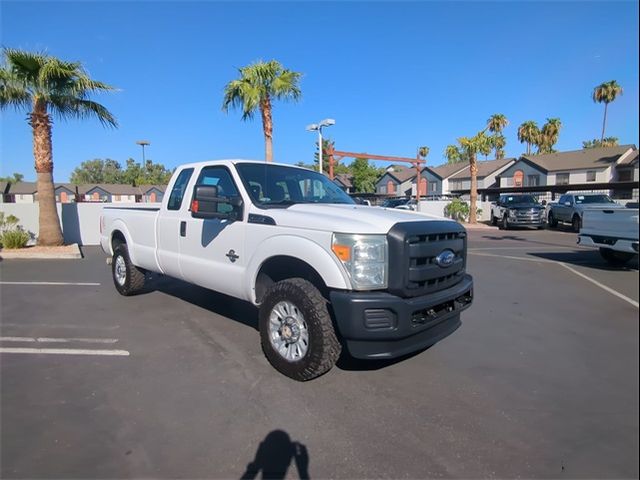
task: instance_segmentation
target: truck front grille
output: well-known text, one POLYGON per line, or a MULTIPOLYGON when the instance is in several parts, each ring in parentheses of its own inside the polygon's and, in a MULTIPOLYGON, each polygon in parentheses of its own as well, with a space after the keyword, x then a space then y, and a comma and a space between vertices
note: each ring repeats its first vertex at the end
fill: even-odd
POLYGON ((396 224, 390 231, 388 235, 389 251, 389 292, 402 297, 413 297, 435 292, 448 288, 458 283, 464 276, 466 265, 466 249, 467 241, 466 232, 460 224, 450 221, 426 221, 402 223, 396 224), (453 258, 449 265, 439 261, 439 256, 452 251, 453 258))

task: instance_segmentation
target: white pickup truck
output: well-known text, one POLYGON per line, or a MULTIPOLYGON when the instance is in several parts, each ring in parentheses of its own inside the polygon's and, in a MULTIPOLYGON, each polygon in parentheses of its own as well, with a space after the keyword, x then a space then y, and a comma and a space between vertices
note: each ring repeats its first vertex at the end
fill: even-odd
POLYGON ((633 259, 638 256, 639 244, 639 210, 635 208, 592 208, 584 211, 582 217, 582 226, 578 238, 578 245, 598 247, 601 255, 607 262, 614 266, 623 266, 633 259))
POLYGON ((101 219, 101 246, 110 257, 115 288, 124 296, 142 292, 146 272, 160 272, 252 303, 259 307, 259 329, 263 351, 272 365, 283 374, 300 381, 312 379, 331 369, 344 346, 353 357, 367 359, 393 358, 423 349, 454 332, 460 324, 460 312, 472 305, 473 280, 466 272, 467 231, 458 223, 446 220, 432 220, 408 212, 357 205, 326 176, 309 170, 286 165, 238 160, 222 160, 184 165, 175 171, 160 208, 129 208, 105 207, 101 219))

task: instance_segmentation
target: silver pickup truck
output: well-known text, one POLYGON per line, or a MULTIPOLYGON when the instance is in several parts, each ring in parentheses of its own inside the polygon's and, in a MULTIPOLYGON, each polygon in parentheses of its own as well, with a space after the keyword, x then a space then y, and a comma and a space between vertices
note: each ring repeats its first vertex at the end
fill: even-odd
POLYGON ((558 202, 550 204, 548 215, 548 224, 550 228, 556 228, 560 222, 571 224, 574 231, 579 232, 582 226, 584 211, 590 209, 600 209, 605 208, 609 209, 624 208, 624 206, 617 203, 607 195, 603 194, 566 194, 561 196, 558 202))

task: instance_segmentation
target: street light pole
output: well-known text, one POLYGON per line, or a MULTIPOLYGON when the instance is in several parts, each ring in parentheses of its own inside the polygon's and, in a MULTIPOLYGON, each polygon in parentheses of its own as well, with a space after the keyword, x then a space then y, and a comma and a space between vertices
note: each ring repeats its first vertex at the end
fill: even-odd
POLYGON ((319 161, 319 165, 318 169, 319 173, 323 173, 323 147, 322 128, 327 126, 331 126, 335 124, 335 120, 329 118, 323 120, 317 124, 311 124, 306 127, 307 131, 318 131, 318 143, 319 161))
POLYGON ((142 147, 142 151, 143 163, 142 161, 143 166, 143 168, 146 163, 145 152, 145 146, 149 146, 150 144, 151 143, 145 140, 139 140, 141 141, 136 141, 136 144, 140 145, 142 147))

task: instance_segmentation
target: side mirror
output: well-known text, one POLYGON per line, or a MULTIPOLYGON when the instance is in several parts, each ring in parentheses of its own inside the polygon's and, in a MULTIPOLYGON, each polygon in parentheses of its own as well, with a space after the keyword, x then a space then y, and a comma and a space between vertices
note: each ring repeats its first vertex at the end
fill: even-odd
POLYGON ((542 200, 541 203, 542 206, 546 206, 547 205, 547 201, 546 200, 542 200))
POLYGON ((218 196, 218 187, 207 185, 196 185, 194 188, 193 198, 190 209, 192 218, 213 219, 228 219, 235 220, 237 216, 236 208, 242 206, 242 201, 240 197, 222 197, 218 196), (219 212, 219 204, 226 204, 233 208, 227 212, 219 212))

